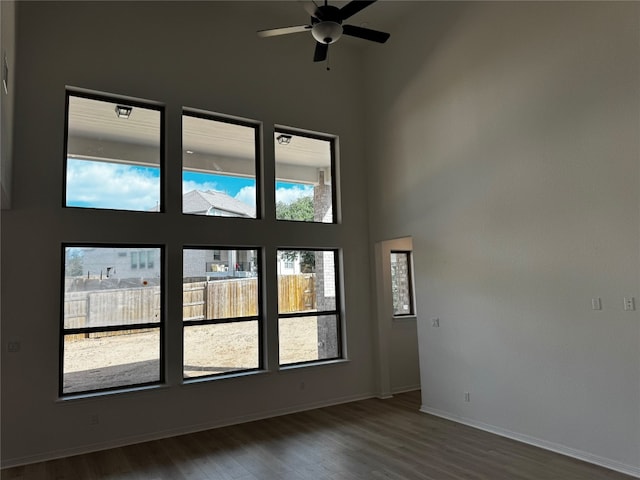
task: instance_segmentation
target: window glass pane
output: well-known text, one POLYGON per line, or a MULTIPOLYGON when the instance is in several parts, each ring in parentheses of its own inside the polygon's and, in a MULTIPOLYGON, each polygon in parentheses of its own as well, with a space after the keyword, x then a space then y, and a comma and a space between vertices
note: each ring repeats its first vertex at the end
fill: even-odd
POLYGON ((333 223, 335 218, 334 214, 332 186, 333 150, 333 140, 313 138, 297 134, 275 131, 276 214, 276 218, 280 220, 287 220, 329 223, 333 223))
POLYGON ((339 334, 338 317, 334 315, 320 315, 316 316, 307 316, 288 318, 280 318, 278 322, 279 342, 279 357, 281 365, 320 360, 334 359, 339 357, 339 334))
POLYGON ((184 377, 187 378, 225 373, 240 370, 254 369, 259 368, 259 331, 258 320, 215 324, 184 326, 184 377))
POLYGON ((281 365, 338 358, 340 354, 340 323, 338 314, 337 291, 336 252, 329 250, 278 250, 278 306, 280 315, 287 314, 285 318, 279 317, 279 352, 281 365))
POLYGON ((220 374, 227 372, 260 368, 261 364, 259 273, 259 251, 255 249, 214 249, 186 248, 183 252, 183 310, 184 374, 185 378, 220 374))
POLYGON ((160 266, 161 248, 155 248, 147 250, 158 266, 155 270, 146 269, 143 277, 139 269, 133 267, 131 254, 139 254, 139 247, 110 247, 66 246, 64 252, 63 326, 62 381, 61 393, 65 394, 158 382, 162 380, 161 355, 161 275, 160 266))
POLYGON ((279 250, 277 259, 278 271, 279 313, 303 312, 311 310, 324 311, 333 311, 337 309, 336 298, 336 286, 335 251, 296 250, 279 250))
POLYGON ((129 105, 114 101, 92 99, 69 95, 67 130, 66 201, 65 206, 107 209, 143 211, 160 211, 161 120, 161 110, 129 105), (121 107, 130 110, 128 117, 117 113, 121 107))
POLYGON ((122 326, 135 324, 160 322, 161 293, 159 260, 161 252, 159 247, 148 251, 157 260, 156 267, 141 271, 134 265, 133 258, 137 256, 139 250, 126 247, 102 247, 68 246, 65 250, 64 329, 122 326), (128 252, 131 256, 131 261, 119 254, 128 252))
POLYGON ((258 315, 259 305, 258 276, 258 251, 254 249, 188 249, 183 250, 183 319, 188 321, 197 320, 235 318, 258 315), (219 259, 216 259, 216 252, 220 252, 219 259))
POLYGON ((160 337, 159 328, 131 332, 108 332, 89 334, 64 335, 63 380, 63 394, 151 383, 160 381, 160 337))
POLYGON ((257 205, 256 182, 256 137, 256 127, 208 118, 203 118, 184 114, 183 119, 183 213, 189 214, 215 216, 256 218, 257 205))
POLYGON ((394 315, 409 315, 413 314, 413 305, 410 266, 410 252, 391 252, 391 282, 392 288, 393 310, 394 315))

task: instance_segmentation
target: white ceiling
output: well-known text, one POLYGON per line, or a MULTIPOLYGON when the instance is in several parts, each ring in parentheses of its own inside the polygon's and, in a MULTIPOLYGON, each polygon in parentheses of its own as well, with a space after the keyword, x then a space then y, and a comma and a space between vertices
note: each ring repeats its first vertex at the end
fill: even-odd
MULTIPOLYGON (((69 95, 69 155, 113 162, 121 161, 125 163, 154 164, 159 163, 160 133, 160 110, 134 106, 129 118, 119 118, 115 111, 117 105, 127 105, 127 101, 119 102, 104 101, 69 95)), ((251 174, 249 165, 240 166, 237 162, 255 164, 255 130, 249 126, 185 115, 183 119, 183 158, 186 166, 201 170, 224 170, 230 173, 234 160, 238 169, 236 173, 251 174)), ((282 145, 274 140, 276 161, 279 163, 318 168, 329 168, 331 163, 330 142, 293 134, 289 145, 282 145)))
MULTIPOLYGON (((419 1, 426 1, 424 0, 378 0, 377 2, 367 7, 351 17, 344 22, 350 24, 378 30, 382 30, 389 31, 393 36, 392 27, 406 15, 410 14, 412 7, 419 1)), ((291 25, 298 24, 304 24, 309 21, 309 17, 303 5, 313 0, 279 1, 263 0, 268 8, 281 15, 284 22, 294 21, 291 25)), ((343 0, 330 1, 329 5, 335 6, 341 8, 350 2, 343 0)), ((288 26, 285 24, 280 25, 266 26, 263 28, 275 28, 279 26, 288 26)), ((325 3, 321 0, 315 0, 316 5, 321 5, 325 3)))

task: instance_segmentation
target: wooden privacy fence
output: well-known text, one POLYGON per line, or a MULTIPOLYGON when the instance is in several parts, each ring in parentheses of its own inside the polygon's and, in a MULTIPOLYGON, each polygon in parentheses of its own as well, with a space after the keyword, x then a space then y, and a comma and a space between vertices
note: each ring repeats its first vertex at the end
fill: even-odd
MULTIPOLYGON (((95 290, 66 292, 64 300, 64 329, 112 326, 124 326, 134 324, 159 322, 160 316, 160 286, 149 286, 144 288, 135 288, 95 290)), ((241 278, 187 283, 183 284, 183 320, 222 319, 257 315, 259 303, 258 278, 241 278)), ((279 312, 294 312, 315 309, 315 274, 299 274, 297 275, 282 275, 278 276, 279 312)), ((128 333, 133 332, 124 330, 117 332, 105 332, 90 334, 91 337, 128 333)))
MULTIPOLYGON (((259 302, 257 278, 244 278, 220 281, 198 282, 184 284, 183 291, 183 320, 217 319, 232 318, 257 315, 259 302)), ((291 312, 315 309, 315 275, 309 274, 283 275, 278 276, 279 312, 291 312)))
POLYGON ((259 302, 257 277, 239 279, 191 283, 183 285, 183 320, 221 319, 257 315, 259 302))

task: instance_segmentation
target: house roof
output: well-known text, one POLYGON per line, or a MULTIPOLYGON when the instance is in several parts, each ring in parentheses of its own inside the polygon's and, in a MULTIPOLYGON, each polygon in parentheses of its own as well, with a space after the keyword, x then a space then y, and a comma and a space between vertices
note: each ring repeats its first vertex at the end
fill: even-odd
POLYGON ((253 218, 255 216, 254 209, 250 206, 222 192, 211 190, 204 191, 196 190, 192 190, 183 195, 183 212, 194 214, 205 214, 212 208, 220 211, 227 212, 236 216, 249 217, 253 218))

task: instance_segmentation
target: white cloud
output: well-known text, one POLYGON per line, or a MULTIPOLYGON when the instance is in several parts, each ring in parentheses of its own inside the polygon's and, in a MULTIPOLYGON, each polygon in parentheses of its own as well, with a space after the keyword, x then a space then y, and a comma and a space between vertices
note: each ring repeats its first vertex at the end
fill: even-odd
POLYGON ((136 210, 140 211, 149 210, 155 207, 159 201, 160 191, 160 178, 149 171, 141 170, 132 166, 115 164, 110 163, 68 159, 67 168, 67 205, 101 208, 136 210))
POLYGON ((254 208, 255 211, 256 199, 256 190, 255 186, 245 186, 240 189, 234 198, 254 208))
POLYGON ((188 191, 197 190, 203 191, 212 190, 220 190, 219 186, 217 182, 197 182, 189 180, 183 182, 183 194, 190 192, 188 191))
POLYGON ((307 197, 313 195, 313 187, 309 185, 303 186, 297 186, 286 188, 281 187, 276 189, 276 202, 282 202, 286 204, 289 204, 293 202, 302 197, 307 197))

